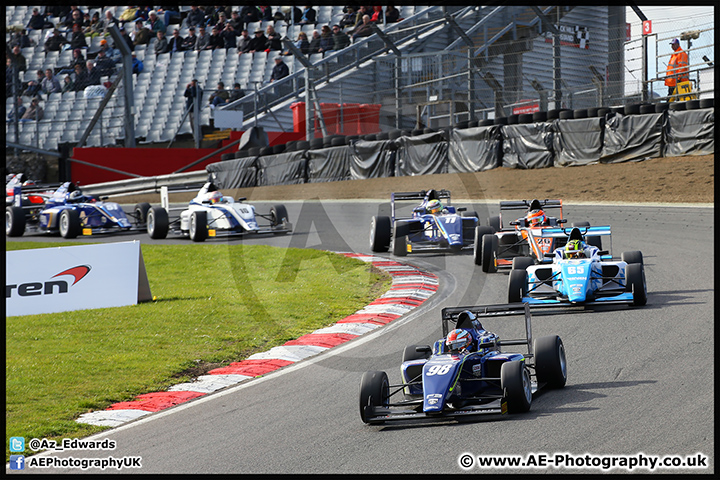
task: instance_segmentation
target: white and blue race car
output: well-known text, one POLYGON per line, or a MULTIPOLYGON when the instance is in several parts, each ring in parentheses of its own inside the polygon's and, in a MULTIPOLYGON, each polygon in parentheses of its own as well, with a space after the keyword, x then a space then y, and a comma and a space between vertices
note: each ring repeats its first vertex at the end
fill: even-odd
POLYGON ((542 231, 542 237, 567 237, 567 246, 576 241, 584 248, 575 250, 562 247, 546 255, 553 263, 533 264, 532 260, 525 262, 515 262, 508 280, 508 302, 527 302, 531 307, 574 306, 583 306, 609 304, 626 304, 634 306, 644 306, 647 301, 647 290, 642 252, 638 251, 623 252, 620 260, 614 259, 607 250, 602 250, 591 245, 586 245, 581 241, 587 236, 611 236, 610 226, 598 226, 594 227, 574 228, 568 233, 565 228, 547 228, 542 231))
POLYGON ((448 190, 432 190, 413 192, 391 192, 391 216, 372 216, 370 231, 370 249, 374 252, 387 252, 392 246, 392 253, 397 256, 404 256, 410 253, 448 251, 455 253, 473 246, 475 229, 478 224, 478 217, 476 212, 462 213, 468 210, 464 207, 457 208, 450 205, 451 195, 448 190), (396 204, 400 201, 421 201, 420 205, 414 207, 410 217, 398 218, 396 204))
POLYGON ((171 221, 167 186, 161 188, 161 200, 162 206, 150 208, 147 214, 147 232, 152 239, 165 239, 169 232, 185 236, 196 242, 202 242, 209 237, 268 233, 277 234, 286 234, 292 232, 292 225, 289 221, 286 207, 280 204, 272 206, 269 213, 264 215, 257 213, 254 206, 243 202, 245 197, 235 199, 220 192, 212 182, 206 182, 186 208, 182 208, 179 216, 171 221), (267 221, 267 225, 260 225, 257 216, 267 221))

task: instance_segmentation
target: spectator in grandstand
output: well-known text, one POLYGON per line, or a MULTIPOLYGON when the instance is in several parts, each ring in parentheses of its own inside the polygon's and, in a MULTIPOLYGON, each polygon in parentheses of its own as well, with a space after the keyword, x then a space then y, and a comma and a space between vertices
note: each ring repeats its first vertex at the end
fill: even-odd
POLYGON ((213 25, 218 28, 218 29, 221 33, 223 31, 228 20, 226 15, 223 10, 218 12, 217 11, 217 16, 213 16, 211 21, 211 25, 213 25))
POLYGON ((177 52, 183 51, 183 42, 184 40, 180 33, 178 28, 175 28, 171 37, 167 42, 168 43, 166 51, 170 52, 171 55, 177 52))
POLYGON ((229 22, 225 23, 225 27, 221 33, 221 36, 223 40, 224 45, 223 45, 225 49, 233 48, 237 48, 237 36, 234 30, 233 25, 229 22))
POLYGON ((37 8, 33 8, 31 16, 26 28, 30 30, 41 30, 45 28, 51 28, 53 27, 52 23, 46 21, 45 15, 41 14, 37 8))
POLYGON ((238 55, 242 55, 244 53, 248 53, 250 46, 251 38, 247 29, 243 29, 240 35, 237 39, 237 51, 238 55))
POLYGON ((148 16, 149 16, 148 21, 148 25, 153 34, 156 34, 161 31, 164 35, 166 32, 166 26, 164 22, 160 19, 155 10, 150 10, 148 16))
POLYGON ((130 6, 121 13, 119 17, 119 20, 122 26, 123 25, 128 22, 135 22, 135 15, 137 12, 137 7, 130 6))
POLYGON ((59 29, 53 29, 52 33, 49 37, 44 44, 45 48, 45 52, 57 51, 57 52, 61 51, 63 45, 69 43, 66 38, 61 35, 59 29))
POLYGON ((22 94, 23 96, 32 97, 39 95, 41 93, 42 83, 43 79, 45 78, 43 70, 37 70, 36 74, 37 76, 35 80, 29 80, 27 87, 22 94))
POLYGON ((354 6, 350 5, 345 8, 345 12, 338 24, 341 29, 348 28, 353 28, 355 24, 356 20, 357 13, 354 6))
POLYGON ((149 44, 152 35, 151 30, 144 26, 143 20, 136 20, 135 24, 135 28, 132 36, 134 45, 145 45, 149 44))
POLYGON ((66 75, 63 80, 62 85, 62 93, 68 92, 71 91, 75 91, 74 88, 74 83, 71 75, 66 75))
POLYGON ((83 54, 81 49, 74 49, 72 52, 72 58, 70 64, 64 67, 58 68, 55 75, 68 74, 72 74, 75 70, 75 65, 80 65, 82 70, 84 69, 86 60, 83 54))
POLYGON ((265 51, 267 47, 267 38, 261 29, 259 29, 254 32, 254 38, 252 38, 249 44, 248 52, 252 53, 265 51))
MULTIPOLYGON (((267 39, 266 49, 272 51, 282 50, 282 46, 281 35, 275 31, 274 26, 271 24, 266 27, 266 31, 265 35, 267 39)), ((307 37, 304 38, 307 40, 307 37)))
POLYGON ((70 16, 66 18, 64 22, 64 26, 65 26, 67 30, 72 30, 73 24, 78 24, 82 29, 84 22, 84 16, 81 10, 75 8, 70 16))
POLYGON ((10 45, 11 47, 18 46, 22 49, 22 48, 32 47, 34 42, 29 37, 26 29, 22 29, 21 31, 14 33, 11 39, 10 45))
POLYGON ((75 49, 79 48, 82 49, 87 49, 88 45, 84 34, 79 24, 73 24, 72 28, 72 32, 68 48, 75 49))
POLYGON ((207 50, 211 49, 210 44, 210 36, 206 32, 205 27, 202 26, 198 28, 198 34, 196 43, 194 48, 196 51, 207 50))
POLYGON ((21 48, 17 45, 12 47, 12 50, 8 58, 10 59, 12 63, 16 68, 18 72, 25 72, 27 69, 27 61, 22 52, 21 48))
POLYGON ((244 27, 238 11, 234 9, 231 14, 231 17, 228 23, 231 24, 236 35, 239 36, 242 31, 244 27))
POLYGON ((387 5, 385 12, 385 23, 397 23, 400 19, 400 14, 399 10, 392 5, 387 5))
POLYGON ((371 16, 370 17, 370 21, 377 24, 382 24, 383 22, 383 11, 381 6, 376 5, 374 6, 373 7, 373 12, 371 16))
POLYGON ((133 52, 133 73, 136 75, 140 75, 145 67, 145 66, 140 59, 136 56, 135 52, 133 52))
POLYGON ((321 41, 322 39, 320 31, 319 32, 317 29, 312 31, 312 37, 309 41, 309 54, 319 53, 320 49, 321 41))
POLYGON ((359 38, 368 37, 374 33, 370 19, 370 15, 363 15, 363 23, 357 28, 353 31, 352 36, 353 43, 357 41, 359 38))
MULTIPOLYGON (((99 13, 100 12, 96 11, 89 20, 89 25, 83 26, 83 34, 87 36, 95 36, 99 34, 98 30, 98 25, 100 22, 100 18, 99 13)), ((86 19, 89 14, 85 13, 86 19)))
POLYGON ((335 24, 332 29, 333 33, 334 45, 334 50, 340 50, 350 45, 350 39, 348 35, 341 29, 339 25, 335 24))
MULTIPOLYGON (((308 55, 310 50, 310 44, 308 40, 307 35, 305 32, 300 31, 298 34, 298 37, 295 42, 293 42, 294 46, 300 50, 303 55, 308 55)), ((281 55, 291 55, 294 53, 289 50, 285 50, 281 55)))
POLYGON ((223 82, 218 82, 217 86, 217 90, 209 97, 209 103, 211 108, 213 109, 219 105, 225 104, 229 98, 229 91, 225 90, 223 82))
POLYGON ((120 26, 120 22, 113 14, 112 10, 106 10, 104 17, 100 19, 100 20, 96 26, 96 31, 101 34, 105 36, 109 35, 109 28, 113 25, 120 26))
POLYGON ((334 42, 333 32, 329 26, 326 25, 321 28, 320 39, 318 49, 318 53, 323 53, 334 50, 335 46, 335 40, 334 42))
POLYGON ((197 6, 192 6, 186 18, 187 24, 189 26, 194 27, 205 26, 205 13, 202 9, 197 6))
POLYGON ((8 57, 6 57, 6 99, 14 95, 13 89, 13 80, 12 82, 13 75, 13 71, 12 60, 8 57))
POLYGON ((194 50, 197 42, 197 37, 195 33, 195 27, 190 27, 188 34, 183 40, 181 44, 183 51, 190 50, 194 50))
POLYGON ((208 49, 213 50, 225 47, 224 46, 224 41, 220 31, 216 25, 212 29, 212 33, 209 38, 208 49))
POLYGON ((154 46, 154 51, 156 56, 160 54, 168 52, 168 41, 163 31, 156 31, 156 37, 157 39, 154 46))
POLYGON ((181 23, 181 14, 179 11, 179 5, 171 5, 169 6, 162 6, 158 7, 157 11, 158 15, 162 15, 162 18, 166 28, 170 26, 172 20, 178 19, 178 22, 173 23, 181 23))
POLYGON ((247 28, 249 23, 258 22, 260 17, 259 16, 259 11, 257 7, 252 5, 244 5, 240 11, 240 17, 247 28))
POLYGON ((101 83, 100 79, 101 75, 100 71, 92 60, 88 60, 86 63, 86 71, 87 75, 85 87, 92 85, 98 85, 101 83))
POLYGON ((260 21, 273 21, 273 17, 272 8, 269 6, 259 6, 260 14, 260 21))
POLYGON ((275 81, 285 77, 289 75, 289 69, 281 57, 279 56, 275 58, 275 65, 272 72, 270 79, 271 83, 275 81))
POLYGON ((85 65, 81 66, 76 64, 74 68, 73 79, 73 91, 83 91, 88 84, 89 78, 85 65))
POLYGON ((104 51, 101 50, 97 55, 94 65, 96 70, 98 70, 100 76, 107 76, 109 77, 113 75, 115 70, 115 62, 110 58, 106 56, 104 51))
POLYGON ((9 123, 14 122, 16 118, 19 120, 23 117, 27 109, 23 104, 22 96, 18 96, 16 105, 13 107, 7 117, 7 122, 9 123))
MULTIPOLYGON (((206 7, 206 25, 211 26, 215 26, 221 23, 225 23, 230 12, 230 8, 223 6, 217 6, 213 7, 206 7)), ((224 29, 224 25, 220 26, 220 30, 224 29)))
POLYGON ((106 57, 112 59, 114 63, 122 62, 122 54, 120 49, 116 49, 112 48, 110 44, 105 38, 100 41, 100 51, 104 52, 106 57))
POLYGON ((145 22, 149 19, 149 15, 151 8, 148 6, 138 6, 134 17, 135 20, 141 20, 145 22))
POLYGON ((193 79, 187 86, 184 95, 187 98, 186 103, 186 108, 191 112, 193 112, 193 109, 196 98, 199 104, 202 98, 202 91, 198 83, 198 79, 193 79))
POLYGON ((316 24, 316 10, 311 6, 309 5, 304 7, 300 20, 298 24, 302 25, 309 24, 316 24))
POLYGON ((363 23, 363 19, 364 15, 368 14, 368 10, 366 6, 361 5, 358 9, 355 15, 353 24, 348 27, 347 34, 352 35, 363 23))
POLYGON ((21 122, 38 121, 43 119, 44 113, 43 108, 39 104, 40 98, 36 96, 32 99, 29 109, 28 107, 20 120, 21 122))
POLYGON ((226 103, 230 103, 235 101, 245 96, 245 94, 241 87, 239 83, 234 83, 233 88, 230 92, 229 95, 228 102, 226 103))
POLYGON ((47 68, 45 71, 45 77, 42 81, 41 86, 41 91, 48 96, 53 93, 59 93, 62 91, 62 87, 57 77, 55 77, 51 68, 47 68))
POLYGON ((134 50, 135 44, 134 46, 133 40, 127 32, 124 26, 119 28, 120 34, 127 44, 131 51, 134 50))

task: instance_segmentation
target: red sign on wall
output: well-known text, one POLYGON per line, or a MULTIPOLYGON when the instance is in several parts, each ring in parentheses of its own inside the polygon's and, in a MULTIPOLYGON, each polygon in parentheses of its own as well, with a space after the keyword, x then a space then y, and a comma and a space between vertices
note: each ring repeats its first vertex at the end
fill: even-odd
POLYGON ((652 21, 650 20, 645 20, 647 21, 643 21, 643 35, 648 35, 652 34, 652 21))
POLYGON ((626 23, 626 40, 624 41, 628 42, 631 41, 631 25, 630 23, 626 23))

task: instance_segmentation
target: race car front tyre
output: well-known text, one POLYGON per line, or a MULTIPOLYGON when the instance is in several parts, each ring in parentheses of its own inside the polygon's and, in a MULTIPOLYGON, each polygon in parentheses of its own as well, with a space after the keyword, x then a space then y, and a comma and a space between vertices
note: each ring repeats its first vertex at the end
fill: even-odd
POLYGON ((527 369, 523 361, 510 361, 502 364, 501 369, 501 385, 509 413, 513 414, 526 412, 530 410, 532 399, 532 392, 530 376, 527 369))
POLYGON ((387 252, 390 246, 392 230, 391 218, 387 216, 373 216, 371 220, 370 233, 369 239, 371 251, 378 253, 387 252))
POLYGON ((59 231, 62 237, 68 239, 76 238, 80 234, 81 228, 79 213, 73 209, 64 209, 61 213, 58 221, 59 223, 59 231))
POLYGON ((284 221, 288 221, 288 216, 287 211, 285 206, 281 204, 271 206, 270 212, 272 219, 272 226, 276 226, 281 225, 284 221))
POLYGON ((169 228, 169 219, 167 211, 161 207, 151 207, 148 212, 146 221, 147 223, 147 232, 151 239, 162 239, 166 238, 169 228))
POLYGON ((195 242, 202 242, 208 237, 207 218, 207 212, 203 211, 193 211, 190 217, 189 228, 189 235, 191 240, 195 242))
POLYGON ((643 265, 638 263, 632 263, 627 265, 626 270, 626 284, 633 296, 633 306, 644 306, 647 302, 647 293, 646 282, 643 265))
POLYGON ((521 303, 524 296, 525 296, 527 288, 526 283, 526 277, 527 275, 526 270, 516 269, 512 269, 508 278, 508 303, 521 303))
POLYGON ((497 273, 496 254, 498 247, 498 239, 496 235, 492 234, 485 234, 482 238, 481 246, 482 268, 483 272, 490 273, 497 273))
POLYGON ((147 215, 151 207, 150 203, 145 202, 139 203, 135 205, 134 210, 134 214, 137 225, 142 225, 146 224, 147 220, 147 215))
POLYGON ((629 264, 633 264, 635 263, 643 265, 643 257, 641 251, 631 251, 627 252, 622 252, 621 256, 621 260, 629 264))
POLYGON ((497 232, 501 231, 501 220, 500 216, 492 216, 488 218, 488 222, 489 226, 493 228, 495 232, 497 232))
POLYGON ((22 207, 14 206, 6 207, 6 235, 9 237, 18 237, 24 234, 26 224, 24 211, 22 207))
POLYGON ((567 380, 567 368, 565 352, 563 343, 560 337, 556 335, 551 335, 535 339, 534 346, 536 377, 538 383, 545 383, 552 388, 563 388, 567 380))
POLYGON ((369 371, 362 374, 359 399, 360 414, 362 421, 369 424, 380 424, 385 422, 380 421, 376 422, 371 422, 367 416, 369 408, 380 406, 387 406, 389 403, 389 381, 386 373, 382 371, 369 371))
POLYGON ((521 270, 525 271, 527 268, 535 263, 532 257, 524 256, 520 256, 518 257, 514 257, 512 261, 512 270, 521 270))

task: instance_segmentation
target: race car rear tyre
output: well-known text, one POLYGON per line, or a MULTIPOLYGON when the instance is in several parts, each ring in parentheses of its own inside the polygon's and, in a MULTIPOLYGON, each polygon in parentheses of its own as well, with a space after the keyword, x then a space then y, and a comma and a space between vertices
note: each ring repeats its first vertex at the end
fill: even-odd
POLYGON ((24 234, 26 224, 24 211, 21 207, 15 206, 6 207, 6 235, 9 237, 18 237, 24 234))
POLYGON ((647 302, 647 290, 643 264, 633 263, 626 266, 626 288, 629 288, 633 295, 633 306, 644 306, 647 302))
POLYGON ((512 261, 512 270, 519 270, 526 271, 527 268, 535 263, 532 257, 526 256, 521 256, 517 257, 514 257, 512 261))
POLYGON ((81 233, 81 226, 79 214, 75 209, 64 209, 61 213, 58 221, 59 227, 59 231, 62 237, 68 239, 76 238, 81 233))
POLYGON ((482 236, 481 248, 482 270, 487 273, 497 273, 496 254, 498 247, 498 239, 496 235, 492 234, 486 234, 482 236))
POLYGON ((523 298, 526 294, 527 286, 526 280, 527 274, 525 270, 517 269, 512 269, 508 278, 508 303, 521 303, 523 298))
POLYGON ((488 226, 478 225, 475 229, 473 248, 473 252, 474 262, 477 265, 482 265, 482 239, 485 234, 493 234, 494 232, 492 227, 488 226))
POLYGON ((376 253, 387 252, 389 248, 392 236, 392 226, 390 217, 386 216, 373 216, 371 220, 369 243, 371 251, 376 253))
POLYGON ((207 218, 207 212, 203 211, 193 211, 190 217, 189 228, 189 235, 191 240, 195 242, 203 242, 208 237, 207 218))
POLYGON ((530 410, 532 399, 532 390, 530 376, 527 369, 523 361, 510 361, 502 364, 500 373, 501 375, 501 385, 507 405, 508 412, 512 414, 526 412, 530 410))
POLYGON ((375 422, 368 421, 367 412, 367 407, 386 406, 389 404, 389 381, 386 373, 381 371, 369 371, 362 374, 359 399, 360 414, 362 421, 369 424, 378 424, 385 423, 381 421, 375 422))
POLYGON ((287 211, 285 206, 281 204, 271 206, 270 213, 272 220, 272 226, 276 226, 281 225, 284 221, 288 221, 288 216, 287 211))
POLYGON ((147 214, 147 220, 146 218, 148 236, 153 239, 162 239, 166 238, 169 228, 169 219, 167 211, 161 207, 151 207, 147 214))
POLYGON ((499 232, 501 229, 501 221, 500 216, 492 216, 488 218, 488 222, 489 226, 493 228, 495 232, 499 232))
POLYGON ((147 215, 151 207, 150 203, 145 202, 139 203, 135 205, 134 210, 135 219, 137 225, 142 225, 146 224, 147 220, 147 215))
MULTIPOLYGON (((600 236, 585 236, 585 243, 591 246, 595 246, 600 250, 602 250, 602 240, 600 236)), ((585 221, 586 222, 573 222, 571 227, 591 227, 590 223, 585 221)))
POLYGON ((551 335, 535 339, 534 346, 536 378, 538 383, 545 383, 552 388, 563 388, 567 380, 567 365, 564 347, 563 343, 560 337, 556 335, 551 335))
POLYGON ((629 264, 635 264, 635 263, 643 265, 644 264, 643 259, 642 253, 639 251, 631 251, 627 252, 622 252, 621 256, 621 260, 629 264))

